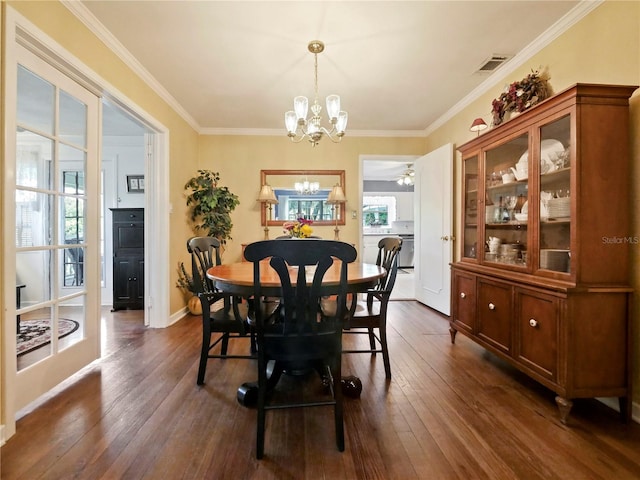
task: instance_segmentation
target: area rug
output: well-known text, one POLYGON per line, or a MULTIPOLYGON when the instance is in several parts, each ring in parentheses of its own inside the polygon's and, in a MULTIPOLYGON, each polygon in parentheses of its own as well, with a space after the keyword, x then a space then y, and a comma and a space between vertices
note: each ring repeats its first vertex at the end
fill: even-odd
MULTIPOLYGON (((50 343, 51 339, 50 319, 39 319, 35 320, 21 320, 20 325, 20 330, 17 336, 17 356, 23 355, 50 343)), ((73 320, 65 319, 58 319, 59 329, 59 338, 62 338, 72 333, 78 329, 79 323, 73 320)))

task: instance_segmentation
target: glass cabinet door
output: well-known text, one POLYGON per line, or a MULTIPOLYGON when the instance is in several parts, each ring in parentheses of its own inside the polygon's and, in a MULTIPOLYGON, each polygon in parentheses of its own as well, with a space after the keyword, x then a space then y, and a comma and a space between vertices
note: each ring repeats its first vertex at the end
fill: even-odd
POLYGON ((571 269, 570 262, 570 239, 572 216, 570 182, 571 178, 570 115, 566 115, 555 121, 540 128, 540 166, 539 173, 540 177, 539 252, 539 269, 570 273, 571 269))
POLYGON ((486 187, 485 191, 484 246, 484 261, 519 267, 528 266, 528 225, 529 187, 528 142, 529 136, 525 133, 495 148, 486 151, 484 168, 486 187))
POLYGON ((464 217, 463 240, 464 249, 463 250, 463 257, 476 259, 478 255, 478 181, 478 157, 474 156, 464 160, 464 165, 463 169, 464 175, 464 217))

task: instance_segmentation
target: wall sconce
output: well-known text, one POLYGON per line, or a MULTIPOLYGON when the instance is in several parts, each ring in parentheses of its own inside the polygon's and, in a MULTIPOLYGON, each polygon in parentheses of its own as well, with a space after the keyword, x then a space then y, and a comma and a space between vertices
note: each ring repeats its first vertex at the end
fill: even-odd
POLYGON ((347 199, 341 186, 336 184, 332 189, 328 196, 326 203, 330 205, 333 205, 335 222, 334 236, 334 240, 339 240, 338 215, 338 205, 341 204, 346 203, 347 199))
POLYGON ((268 212, 266 212, 266 218, 264 232, 265 236, 264 237, 265 241, 269 239, 269 235, 268 222, 271 218, 272 205, 279 203, 271 186, 267 184, 262 185, 257 201, 261 202, 261 203, 268 212))
POLYGON ((477 136, 479 136, 480 131, 484 130, 488 127, 484 120, 481 118, 476 118, 470 127, 470 131, 475 132, 477 132, 477 136))

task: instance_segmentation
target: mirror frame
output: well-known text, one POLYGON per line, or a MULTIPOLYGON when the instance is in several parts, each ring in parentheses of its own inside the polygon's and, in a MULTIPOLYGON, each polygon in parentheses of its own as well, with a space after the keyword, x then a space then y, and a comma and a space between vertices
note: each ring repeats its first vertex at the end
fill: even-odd
MULTIPOLYGON (((264 185, 268 183, 268 176, 272 175, 298 177, 305 176, 339 176, 339 183, 346 195, 345 182, 345 170, 261 170, 260 186, 264 185)), ((261 224, 264 226, 280 226, 284 224, 286 220, 269 220, 267 223, 266 212, 266 208, 261 204, 261 224)), ((339 216, 337 225, 345 225, 346 203, 339 203, 339 216)), ((336 225, 336 220, 330 220, 314 221, 312 225, 324 225, 329 226, 336 225)), ((295 183, 295 178, 293 178, 291 184, 295 183)))

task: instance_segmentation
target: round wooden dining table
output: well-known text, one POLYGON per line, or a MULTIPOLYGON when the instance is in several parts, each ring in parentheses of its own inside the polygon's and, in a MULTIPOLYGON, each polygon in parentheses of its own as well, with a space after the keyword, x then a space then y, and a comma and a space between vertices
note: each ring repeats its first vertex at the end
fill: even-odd
MULTIPOLYGON (((253 272, 253 262, 238 262, 238 263, 226 264, 211 267, 207 271, 207 277, 215 282, 216 288, 224 292, 242 296, 252 296, 254 283, 253 272)), ((374 264, 353 262, 349 264, 347 273, 348 281, 348 293, 355 293, 362 292, 376 285, 377 281, 387 272, 384 268, 374 264)), ((276 272, 270 268, 261 268, 260 284, 265 295, 278 296, 280 288, 280 280, 276 272)), ((340 266, 339 262, 335 262, 324 275, 323 285, 332 286, 339 284, 340 266)), ((292 284, 296 283, 297 268, 290 268, 292 284)), ((307 275, 309 283, 312 281, 313 269, 307 269, 307 275)))
MULTIPOLYGON (((206 273, 207 277, 215 282, 216 288, 224 292, 248 298, 253 295, 254 275, 252 262, 239 262, 238 263, 226 264, 210 267, 206 273)), ((352 262, 348 266, 348 293, 355 293, 363 292, 375 286, 378 280, 385 275, 386 271, 383 267, 373 264, 352 262)), ((260 283, 263 295, 276 297, 280 296, 281 283, 277 273, 271 268, 260 268, 260 283)), ((238 388, 237 397, 239 403, 244 406, 249 407, 253 406, 257 400, 257 381, 245 383, 238 388)), ((360 396, 361 382, 356 376, 342 377, 342 389, 345 395, 354 396, 360 396)), ((340 262, 335 262, 325 274, 323 280, 323 286, 331 287, 339 284, 340 270, 340 262)), ((297 268, 290 268, 291 280, 294 285, 297 277, 297 268)), ((312 283, 313 269, 307 269, 306 273, 308 282, 312 283)))

